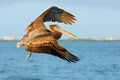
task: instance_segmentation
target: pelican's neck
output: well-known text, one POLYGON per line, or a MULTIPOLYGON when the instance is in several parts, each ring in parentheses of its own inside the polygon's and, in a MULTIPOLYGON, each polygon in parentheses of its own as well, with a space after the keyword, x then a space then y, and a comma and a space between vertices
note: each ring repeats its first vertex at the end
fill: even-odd
POLYGON ((62 34, 63 33, 53 30, 50 29, 51 33, 56 40, 57 38, 57 40, 61 38, 62 34))

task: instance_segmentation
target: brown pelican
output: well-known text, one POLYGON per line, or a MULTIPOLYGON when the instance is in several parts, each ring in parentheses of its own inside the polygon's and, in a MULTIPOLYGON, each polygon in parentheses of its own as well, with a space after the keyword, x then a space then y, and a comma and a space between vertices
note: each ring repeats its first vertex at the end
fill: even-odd
POLYGON ((61 58, 68 61, 69 62, 75 62, 79 60, 79 58, 72 54, 67 50, 58 44, 57 39, 59 39, 61 37, 62 33, 63 33, 69 36, 74 38, 78 38, 78 37, 64 30, 57 25, 50 25, 50 30, 48 30, 44 24, 44 22, 50 21, 54 22, 58 21, 56 22, 62 22, 66 24, 70 24, 74 23, 75 19, 76 20, 74 16, 68 12, 64 10, 54 6, 52 7, 47 10, 31 23, 25 30, 26 34, 23 37, 17 44, 17 48, 18 48, 24 45, 26 50, 28 51, 28 53, 26 57, 27 59, 31 56, 32 52, 37 53, 44 53, 49 54, 60 57, 61 58))

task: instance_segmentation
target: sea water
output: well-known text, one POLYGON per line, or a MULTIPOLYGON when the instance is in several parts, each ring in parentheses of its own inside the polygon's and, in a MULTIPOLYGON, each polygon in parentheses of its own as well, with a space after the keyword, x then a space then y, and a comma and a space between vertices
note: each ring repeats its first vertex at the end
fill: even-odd
POLYGON ((0 80, 120 80, 120 42, 63 42, 59 41, 59 43, 73 54, 79 57, 80 59, 80 61, 76 63, 70 63, 57 57, 51 56, 53 55, 41 54, 32 54, 32 55, 29 60, 26 60, 26 52, 24 48, 17 49, 16 46, 16 42, 11 42, 4 41, 0 42, 0 80))

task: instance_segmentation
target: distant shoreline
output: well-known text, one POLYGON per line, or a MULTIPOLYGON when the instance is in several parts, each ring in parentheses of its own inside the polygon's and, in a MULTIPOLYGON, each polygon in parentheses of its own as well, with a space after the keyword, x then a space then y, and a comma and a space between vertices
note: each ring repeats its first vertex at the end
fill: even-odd
MULTIPOLYGON (((80 39, 76 40, 72 39, 62 39, 58 41, 69 42, 120 42, 120 40, 100 40, 88 39, 80 39)), ((19 40, 0 40, 0 42, 17 42, 19 40)))
POLYGON ((72 42, 72 41, 77 42, 120 42, 120 40, 100 40, 88 39, 81 39, 77 40, 59 40, 61 41, 72 42))

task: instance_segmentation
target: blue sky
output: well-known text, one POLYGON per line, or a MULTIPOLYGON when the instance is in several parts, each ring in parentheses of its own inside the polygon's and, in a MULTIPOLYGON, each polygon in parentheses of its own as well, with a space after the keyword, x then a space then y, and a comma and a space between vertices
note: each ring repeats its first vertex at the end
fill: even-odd
MULTIPOLYGON (((109 37, 118 38, 120 39, 120 0, 0 0, 0 38, 1 38, 6 35, 7 36, 15 36, 13 37, 17 38, 21 37, 24 33, 24 30, 27 25, 28 25, 43 12, 47 9, 52 6, 56 6, 65 10, 71 13, 76 16, 77 21, 71 26, 72 25, 58 24, 62 27, 76 35, 80 37, 81 38, 105 38, 109 37)), ((55 23, 46 23, 46 25, 53 24, 55 23)), ((57 24, 56 22, 55 24, 57 24)))

